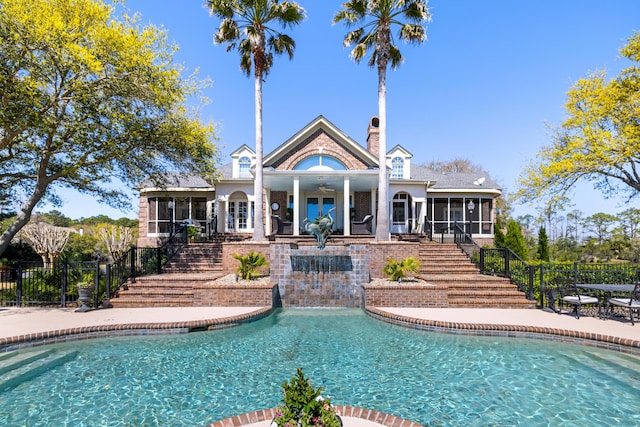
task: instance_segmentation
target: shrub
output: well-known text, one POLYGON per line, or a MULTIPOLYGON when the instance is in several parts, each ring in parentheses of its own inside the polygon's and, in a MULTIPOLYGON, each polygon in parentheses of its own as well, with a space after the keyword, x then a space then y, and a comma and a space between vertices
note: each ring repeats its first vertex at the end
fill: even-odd
POLYGON ((233 257, 240 261, 240 265, 237 270, 238 275, 245 280, 251 280, 255 276, 256 276, 260 267, 268 265, 268 262, 263 254, 258 252, 251 251, 246 255, 233 254, 233 257))
POLYGON ((418 271, 420 264, 413 255, 402 260, 396 260, 392 258, 388 258, 384 267, 383 272, 389 276, 392 281, 399 281, 403 278, 405 278, 408 273, 412 272, 414 273, 418 271))
POLYGON ((282 385, 283 393, 282 405, 278 406, 276 416, 273 421, 278 427, 291 426, 309 426, 340 427, 342 424, 335 409, 331 404, 329 399, 326 399, 321 396, 322 388, 314 389, 309 379, 305 378, 302 369, 298 367, 296 375, 292 378, 290 382, 286 382, 282 385))

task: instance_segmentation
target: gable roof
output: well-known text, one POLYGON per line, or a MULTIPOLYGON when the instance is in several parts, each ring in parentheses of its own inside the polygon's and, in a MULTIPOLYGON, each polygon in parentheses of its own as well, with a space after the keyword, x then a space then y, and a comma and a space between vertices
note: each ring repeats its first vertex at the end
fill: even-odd
POLYGON ((339 144, 365 164, 374 167, 378 167, 378 159, 364 147, 351 138, 322 115, 319 115, 299 131, 271 152, 264 157, 263 164, 266 167, 278 163, 281 159, 286 157, 299 145, 319 130, 324 132, 339 144))

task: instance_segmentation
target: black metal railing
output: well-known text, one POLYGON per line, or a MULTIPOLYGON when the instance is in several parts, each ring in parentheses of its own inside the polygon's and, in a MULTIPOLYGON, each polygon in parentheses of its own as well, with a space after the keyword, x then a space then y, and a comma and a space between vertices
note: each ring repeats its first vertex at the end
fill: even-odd
POLYGON ((90 281, 94 286, 94 304, 97 306, 99 300, 103 300, 108 292, 108 280, 105 271, 98 262, 71 262, 63 261, 47 264, 40 262, 30 262, 21 261, 13 263, 6 263, 0 270, 0 306, 27 306, 31 305, 46 306, 53 305, 65 307, 67 303, 77 301, 78 297, 76 283, 90 281))
POLYGON ((479 252, 479 256, 478 264, 481 274, 492 275, 509 278, 514 284, 518 286, 519 290, 525 293, 527 298, 531 300, 536 299, 536 279, 535 275, 536 267, 521 259, 518 255, 509 248, 481 248, 479 252))
POLYGON ((144 248, 132 247, 112 263, 102 264, 98 262, 71 262, 63 261, 50 264, 39 262, 22 262, 10 263, 0 266, 0 306, 53 305, 65 307, 68 303, 77 301, 78 296, 76 286, 78 282, 90 280, 95 286, 93 295, 95 308, 101 300, 107 305, 115 290, 116 291, 129 280, 135 281, 136 277, 154 274, 161 274, 167 262, 188 243, 186 227, 175 227, 173 232, 156 248, 144 248))

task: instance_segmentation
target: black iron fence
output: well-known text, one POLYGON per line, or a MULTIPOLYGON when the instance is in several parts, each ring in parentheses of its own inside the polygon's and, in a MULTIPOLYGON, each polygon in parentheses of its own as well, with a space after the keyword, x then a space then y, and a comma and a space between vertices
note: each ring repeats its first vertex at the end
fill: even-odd
POLYGON ((529 299, 538 301, 540 307, 544 307, 548 302, 549 294, 548 290, 561 281, 582 284, 632 284, 640 280, 640 264, 620 264, 572 263, 529 263, 523 260, 509 248, 479 248, 476 254, 467 251, 463 242, 458 244, 477 265, 481 273, 509 278, 529 299))
POLYGON ((111 297, 124 283, 137 277, 154 274, 161 274, 165 265, 183 246, 188 244, 186 228, 183 227, 164 241, 159 248, 140 248, 132 247, 113 263, 85 262, 71 262, 63 261, 50 264, 39 262, 20 262, 10 263, 0 266, 0 306, 26 306, 30 305, 66 307, 70 303, 74 303, 78 300, 77 282, 92 283, 94 287, 93 304, 96 308, 101 304, 108 306, 111 297))

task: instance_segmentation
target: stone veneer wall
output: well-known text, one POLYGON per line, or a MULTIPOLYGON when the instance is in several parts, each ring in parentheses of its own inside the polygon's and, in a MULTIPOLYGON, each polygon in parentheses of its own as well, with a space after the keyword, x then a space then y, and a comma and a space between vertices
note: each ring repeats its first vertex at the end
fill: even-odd
POLYGON ((404 284, 374 285, 367 284, 363 285, 365 297, 365 306, 370 307, 404 307, 427 308, 448 308, 448 286, 425 284, 408 283, 404 284))
POLYGON ((271 280, 278 284, 281 301, 283 306, 316 307, 363 307, 362 283, 369 283, 369 246, 364 244, 342 245, 333 246, 329 243, 324 249, 320 249, 315 246, 299 246, 295 244, 273 244, 271 255, 271 280), (351 262, 351 270, 345 271, 293 271, 291 260, 292 256, 326 258, 338 257, 349 258, 351 262))

